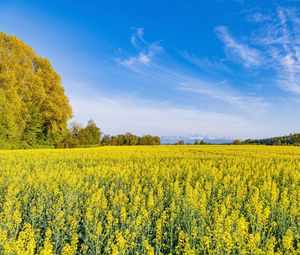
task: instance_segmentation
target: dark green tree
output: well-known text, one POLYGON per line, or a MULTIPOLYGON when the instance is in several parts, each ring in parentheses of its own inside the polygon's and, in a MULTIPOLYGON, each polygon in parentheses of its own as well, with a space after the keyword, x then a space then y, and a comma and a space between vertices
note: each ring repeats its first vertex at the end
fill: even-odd
POLYGON ((138 143, 138 136, 132 134, 128 132, 126 133, 125 134, 125 145, 137 145, 138 143))
POLYGON ((111 139, 110 135, 104 135, 102 139, 101 140, 101 144, 104 145, 111 145, 111 139))
POLYGON ((240 145, 241 143, 242 142, 238 139, 237 139, 233 141, 233 144, 236 145, 240 145))
POLYGON ((93 120, 89 120, 87 125, 88 126, 84 127, 80 124, 81 123, 75 122, 72 123, 69 131, 69 138, 64 140, 65 142, 76 145, 91 145, 100 144, 101 131, 100 130, 97 126, 93 120))
POLYGON ((86 138, 87 144, 91 144, 92 145, 101 143, 100 142, 101 133, 100 128, 99 129, 93 120, 89 120, 87 125, 85 129, 84 129, 86 134, 86 138))

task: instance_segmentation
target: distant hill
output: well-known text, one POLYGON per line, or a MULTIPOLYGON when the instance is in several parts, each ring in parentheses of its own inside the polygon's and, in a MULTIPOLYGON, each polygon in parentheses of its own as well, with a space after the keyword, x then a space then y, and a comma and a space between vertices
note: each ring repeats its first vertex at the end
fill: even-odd
POLYGON ((292 134, 284 136, 274 137, 262 139, 248 139, 242 142, 242 144, 254 144, 273 145, 300 145, 300 134, 298 133, 296 134, 292 134))
POLYGON ((194 144, 195 142, 196 141, 201 142, 199 141, 204 141, 205 143, 218 144, 229 144, 233 142, 233 140, 232 138, 224 137, 211 137, 199 134, 194 134, 196 135, 180 136, 161 136, 161 144, 174 144, 179 142, 180 141, 184 141, 185 144, 194 144))

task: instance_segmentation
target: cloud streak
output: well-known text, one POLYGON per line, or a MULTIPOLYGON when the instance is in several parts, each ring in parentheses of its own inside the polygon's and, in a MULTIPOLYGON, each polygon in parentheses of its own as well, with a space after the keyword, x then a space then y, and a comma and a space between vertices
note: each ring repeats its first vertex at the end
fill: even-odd
POLYGON ((130 39, 132 45, 136 48, 138 48, 140 43, 144 44, 148 44, 147 43, 144 39, 144 28, 140 27, 139 28, 135 28, 134 27, 135 31, 132 35, 130 39))
POLYGON ((275 14, 271 15, 265 15, 261 12, 255 12, 252 14, 248 15, 248 22, 250 16, 252 20, 261 24, 261 25, 258 29, 254 30, 252 34, 248 35, 248 41, 251 45, 247 45, 240 42, 229 33, 228 28, 221 26, 217 27, 216 30, 217 34, 224 44, 227 51, 229 51, 229 59, 233 55, 233 60, 237 60, 234 56, 238 56, 242 63, 246 67, 259 67, 261 71, 273 71, 275 74, 270 82, 277 84, 281 88, 296 95, 300 95, 300 25, 299 10, 292 8, 277 7, 275 14))
MULTIPOLYGON (((269 105, 264 100, 262 97, 248 96, 243 95, 234 91, 232 87, 227 81, 223 79, 219 81, 214 78, 205 78, 198 74, 193 74, 186 71, 180 66, 177 65, 175 61, 158 63, 153 56, 163 51, 166 53, 160 45, 158 50, 156 49, 157 43, 151 44, 147 43, 147 50, 148 54, 144 56, 144 50, 140 51, 137 55, 123 59, 119 59, 118 63, 137 74, 145 80, 151 80, 153 84, 158 84, 160 88, 164 87, 172 92, 180 91, 184 97, 188 97, 192 94, 198 97, 199 100, 205 100, 215 107, 220 102, 233 106, 235 112, 239 111, 244 113, 251 114, 255 108, 259 107, 261 112, 265 112, 265 111, 269 105)), ((185 51, 179 53, 183 58, 197 66, 207 73, 220 72, 231 72, 231 70, 224 64, 220 61, 214 62, 208 59, 201 60, 194 55, 185 51)), ((134 38, 142 36, 142 41, 146 41, 143 37, 143 30, 137 30, 133 36, 134 38)), ((136 42, 135 38, 133 41, 136 42)))
POLYGON ((163 51, 163 49, 159 44, 159 42, 148 43, 144 38, 144 30, 141 26, 140 28, 135 28, 135 32, 132 35, 130 39, 132 46, 138 51, 137 54, 129 56, 116 58, 116 60, 120 65, 125 67, 131 70, 137 70, 139 66, 149 66, 153 61, 154 57, 158 54, 163 51))
POLYGON ((208 97, 214 100, 221 101, 233 106, 246 112, 251 113, 255 112, 261 114, 265 112, 270 106, 267 102, 266 103, 262 97, 246 96, 240 95, 236 93, 232 93, 228 92, 228 88, 224 87, 223 90, 216 86, 211 85, 204 82, 195 82, 193 83, 183 83, 179 89, 185 91, 193 93, 197 93, 204 96, 208 97))
POLYGON ((236 58, 236 57, 242 60, 243 65, 246 67, 251 67, 261 65, 262 61, 261 55, 259 51, 255 49, 250 47, 247 45, 237 41, 236 39, 231 36, 226 26, 219 26, 215 29, 219 38, 224 42, 225 46, 226 49, 229 55, 231 55, 236 58))
POLYGON ((206 58, 200 58, 193 54, 185 50, 186 51, 180 52, 179 52, 182 57, 189 62, 196 66, 202 71, 211 75, 217 75, 217 76, 221 73, 232 73, 232 71, 225 63, 226 59, 213 59, 213 60, 206 58))
POLYGON ((275 64, 274 68, 276 69, 278 75, 277 84, 286 90, 296 94, 300 95, 300 40, 299 35, 300 31, 299 27, 300 23, 295 10, 291 9, 278 8, 278 14, 277 19, 280 25, 278 27, 276 20, 272 23, 274 34, 269 37, 269 43, 268 45, 270 54, 273 58, 275 64))

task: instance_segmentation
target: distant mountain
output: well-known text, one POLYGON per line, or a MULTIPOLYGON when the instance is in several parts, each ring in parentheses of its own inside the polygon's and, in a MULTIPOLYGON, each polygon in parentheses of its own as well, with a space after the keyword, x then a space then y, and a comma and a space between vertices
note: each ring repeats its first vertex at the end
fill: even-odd
POLYGON ((233 141, 233 139, 228 137, 212 137, 199 134, 194 134, 196 135, 180 136, 161 136, 161 144, 174 144, 179 142, 180 141, 184 141, 185 144, 194 144, 195 141, 203 141, 207 143, 215 144, 219 144, 232 143, 233 141))

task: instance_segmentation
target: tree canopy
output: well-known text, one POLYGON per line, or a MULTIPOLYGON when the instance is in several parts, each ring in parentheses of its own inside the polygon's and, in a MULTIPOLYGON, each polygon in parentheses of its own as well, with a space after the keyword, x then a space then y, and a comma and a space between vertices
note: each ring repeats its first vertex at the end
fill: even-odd
POLYGON ((101 141, 102 146, 103 145, 115 145, 119 146, 130 145, 160 145, 161 141, 160 142, 160 137, 156 136, 146 135, 142 136, 138 136, 128 132, 124 134, 120 134, 112 136, 108 135, 104 135, 101 141))
POLYGON ((67 129, 67 123, 73 113, 67 97, 62 86, 60 77, 53 69, 48 59, 37 56, 32 49, 20 40, 13 36, 10 36, 0 32, 0 141, 13 142, 23 142, 29 145, 40 144, 52 144, 61 141, 67 129))
POLYGON ((242 142, 244 144, 254 144, 273 145, 300 145, 300 134, 296 133, 297 134, 292 134, 284 136, 267 138, 263 139, 248 139, 242 142))
POLYGON ((63 142, 71 144, 74 146, 79 146, 86 145, 84 146, 91 145, 95 145, 100 144, 100 139, 102 132, 101 134, 100 128, 98 128, 93 120, 89 120, 85 128, 80 124, 76 122, 73 122, 69 131, 69 137, 65 138, 63 142))

